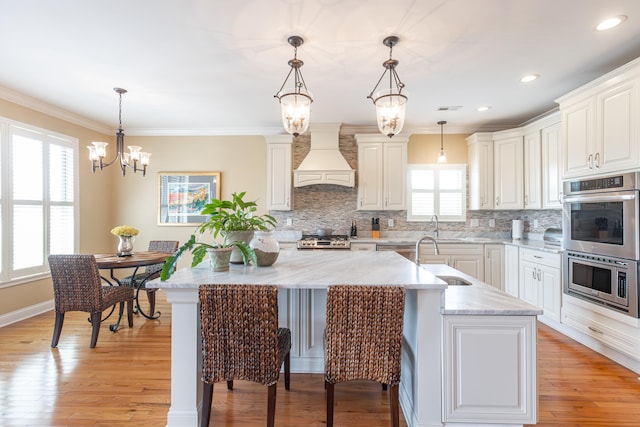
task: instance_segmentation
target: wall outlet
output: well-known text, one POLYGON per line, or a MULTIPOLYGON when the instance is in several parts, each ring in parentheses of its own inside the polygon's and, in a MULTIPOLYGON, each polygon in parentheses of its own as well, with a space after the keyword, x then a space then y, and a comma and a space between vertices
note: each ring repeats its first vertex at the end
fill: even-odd
POLYGON ((394 225, 394 219, 390 218, 388 220, 388 227, 393 227, 394 225))
POLYGON ((292 226, 292 218, 287 218, 286 221, 286 225, 288 226, 292 226))
POLYGON ((479 222, 478 219, 471 219, 470 222, 470 226, 473 227, 477 227, 479 226, 479 222))
POLYGON ((493 228, 494 226, 495 228, 495 219, 489 219, 489 227, 493 228))
POLYGON ((534 219, 533 222, 533 228, 538 228, 539 226, 539 221, 536 219, 534 219))

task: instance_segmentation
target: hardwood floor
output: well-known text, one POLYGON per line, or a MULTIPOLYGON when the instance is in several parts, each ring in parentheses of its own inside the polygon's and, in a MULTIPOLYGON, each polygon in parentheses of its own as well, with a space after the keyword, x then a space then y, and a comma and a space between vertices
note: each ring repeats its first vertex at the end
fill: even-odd
MULTIPOLYGON (((170 310, 163 293, 159 291, 157 305, 163 316, 155 322, 136 316, 133 329, 122 327, 115 333, 111 333, 106 324, 102 327, 96 349, 89 349, 91 327, 83 313, 67 313, 58 349, 50 349, 55 314, 50 312, 0 329, 0 426, 29 426, 34 427, 57 426, 165 426, 170 396, 170 310)), ((640 426, 640 382, 637 375, 545 326, 540 324, 538 361, 539 403, 538 426, 640 426)), ((324 390, 321 374, 292 374, 291 391, 286 391, 283 384, 279 384, 276 408, 276 426, 325 426, 324 390)), ((356 382, 336 385, 335 426, 389 426, 388 395, 376 383, 356 382)), ((263 426, 266 413, 266 387, 237 380, 233 392, 228 392, 224 384, 215 386, 212 425, 237 426, 263 426)), ((407 426, 403 418, 400 425, 407 426)))

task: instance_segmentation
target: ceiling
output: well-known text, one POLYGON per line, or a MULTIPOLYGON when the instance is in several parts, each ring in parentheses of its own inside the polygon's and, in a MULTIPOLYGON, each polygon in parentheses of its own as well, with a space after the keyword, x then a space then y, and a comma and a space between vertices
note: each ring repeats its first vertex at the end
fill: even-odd
POLYGON ((118 123, 118 96, 112 88, 124 87, 122 122, 127 135, 248 135, 283 133, 278 102, 274 97, 286 77, 293 51, 286 38, 296 34, 306 40, 298 50, 298 58, 305 62, 301 72, 314 98, 310 122, 340 122, 355 129, 375 129, 375 108, 367 97, 384 71, 382 64, 389 56, 389 49, 381 43, 386 36, 397 35, 401 40, 392 52, 409 98, 404 133, 440 132, 437 122, 446 119, 445 133, 468 133, 515 127, 556 107, 554 99, 640 56, 640 0, 250 0, 240 1, 204 0, 120 0, 98 1, 74 0, 0 0, 0 59, 0 97, 31 106, 42 104, 85 118, 89 123, 114 131, 118 123), (625 24, 605 32, 594 31, 597 22, 612 15, 628 15, 625 24), (527 73, 540 74, 540 79, 527 85, 518 80, 527 73), (475 111, 479 105, 491 105, 487 112, 475 111), (443 107, 461 107, 452 111, 438 111, 443 107))

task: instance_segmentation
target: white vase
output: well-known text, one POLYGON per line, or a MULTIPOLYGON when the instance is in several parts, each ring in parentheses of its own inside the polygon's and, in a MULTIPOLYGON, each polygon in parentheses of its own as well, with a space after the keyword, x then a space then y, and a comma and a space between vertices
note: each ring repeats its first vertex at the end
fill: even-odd
POLYGON ((278 257, 280 249, 279 243, 271 231, 256 231, 253 238, 249 244, 256 254, 257 262, 258 266, 269 266, 275 263, 278 257))
POLYGON ((128 256, 132 255, 133 251, 133 241, 135 240, 135 236, 127 235, 121 235, 117 237, 119 237, 118 250, 118 256, 128 256))
MULTIPOLYGON (((225 242, 229 243, 233 241, 242 241, 248 244, 252 239, 255 231, 234 231, 232 232, 227 232, 225 235, 225 242)), ((234 246, 231 255, 230 262, 234 264, 240 264, 244 262, 240 250, 234 246)))

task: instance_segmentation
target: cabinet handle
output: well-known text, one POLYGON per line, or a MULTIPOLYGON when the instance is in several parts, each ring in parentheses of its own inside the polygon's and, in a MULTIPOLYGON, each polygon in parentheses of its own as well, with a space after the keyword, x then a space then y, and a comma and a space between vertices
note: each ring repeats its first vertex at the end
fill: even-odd
POLYGON ((536 279, 536 272, 534 268, 532 271, 532 276, 535 281, 536 279))
POLYGON ((528 204, 528 195, 525 195, 524 199, 524 203, 526 207, 528 204))
POLYGON ((595 333, 599 334, 604 335, 604 332, 601 331, 591 326, 588 326, 588 329, 595 333))
POLYGON ((498 197, 500 196, 496 197, 496 206, 499 206, 500 204, 500 197, 498 197))
POLYGON ((587 163, 589 169, 593 169, 593 155, 591 154, 588 156, 587 163))
POLYGON ((558 197, 558 201, 561 203, 563 203, 563 192, 559 192, 558 197))
POLYGON ((541 279, 541 270, 539 269, 537 269, 537 280, 540 281, 541 279))
POLYGON ((388 198, 385 197, 385 199, 384 204, 386 208, 388 205, 388 198))
POLYGON ((534 255, 533 257, 538 259, 542 259, 542 256, 538 255, 534 255))
POLYGON ((597 170, 600 166, 599 165, 599 159, 600 157, 599 152, 595 154, 595 167, 597 170))

